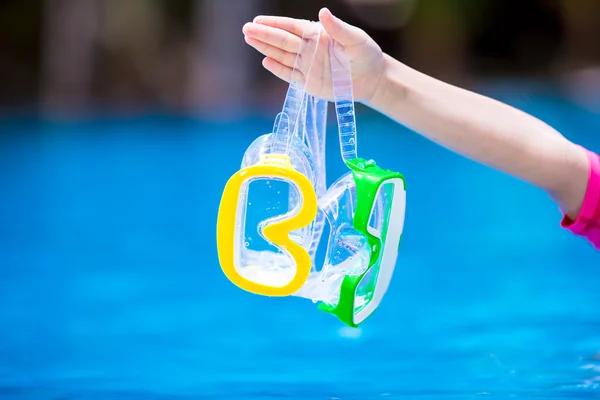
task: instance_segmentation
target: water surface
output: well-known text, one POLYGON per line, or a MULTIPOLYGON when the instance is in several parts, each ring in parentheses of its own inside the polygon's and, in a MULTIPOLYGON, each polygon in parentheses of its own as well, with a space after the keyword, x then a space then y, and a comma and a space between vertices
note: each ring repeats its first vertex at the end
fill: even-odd
MULTIPOLYGON (((29 119, 5 119, 0 122, 0 365, 0 398, 13 399, 356 399, 508 397, 580 398, 600 396, 600 312, 600 256, 589 245, 558 228, 559 212, 545 194, 511 178, 450 153, 388 121, 365 113, 359 121, 359 153, 406 175, 408 195, 405 233, 394 279, 381 307, 359 330, 346 329, 330 315, 318 311, 310 301, 295 298, 271 299, 245 293, 228 282, 220 270, 216 256, 215 227, 220 194, 228 177, 237 170, 243 152, 256 135, 269 130, 273 122, 264 117, 219 124, 172 117, 151 117, 59 123, 29 119)), ((557 99, 527 99, 512 102, 545 118, 571 138, 600 151, 600 118, 557 99)), ((328 140, 329 182, 344 173, 334 129, 328 140)))

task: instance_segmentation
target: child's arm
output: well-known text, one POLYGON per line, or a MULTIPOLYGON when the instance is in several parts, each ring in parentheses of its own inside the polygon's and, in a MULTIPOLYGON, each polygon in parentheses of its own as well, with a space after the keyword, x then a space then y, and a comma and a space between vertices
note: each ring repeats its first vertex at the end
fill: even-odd
POLYGON ((386 55, 384 74, 374 95, 367 104, 430 139, 465 156, 524 180, 546 190, 572 219, 577 219, 586 191, 590 166, 584 150, 570 142, 548 125, 530 115, 490 98, 450 85, 418 72, 386 55))
MULTIPOLYGON (((600 250, 600 157, 570 142, 548 125, 532 116, 500 102, 448 84, 418 72, 383 53, 377 44, 363 31, 335 17, 326 9, 322 9, 319 18, 328 36, 345 46, 351 59, 354 93, 359 100, 424 136, 467 157, 531 183, 547 191, 566 214, 563 225, 574 233, 584 236, 600 250)), ((265 55, 263 65, 275 75, 287 81, 291 79, 293 63, 300 45, 304 21, 281 17, 260 16, 243 28, 247 43, 265 55)), ((330 97, 331 76, 324 72, 320 74, 310 74, 317 76, 314 87, 321 88, 321 92, 311 94, 330 97)), ((317 66, 329 62, 326 52, 317 53, 317 66)))

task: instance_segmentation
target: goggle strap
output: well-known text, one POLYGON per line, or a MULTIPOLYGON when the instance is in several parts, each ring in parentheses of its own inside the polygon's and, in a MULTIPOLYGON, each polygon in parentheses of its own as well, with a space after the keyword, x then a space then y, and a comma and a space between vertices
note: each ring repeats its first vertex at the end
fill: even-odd
POLYGON ((292 73, 282 112, 277 115, 273 130, 274 131, 272 153, 289 154, 290 148, 293 138, 297 133, 297 126, 300 117, 305 116, 306 102, 306 87, 312 68, 314 59, 317 51, 321 33, 322 31, 321 24, 317 22, 311 22, 308 27, 304 30, 299 50, 295 60, 295 64, 292 73))

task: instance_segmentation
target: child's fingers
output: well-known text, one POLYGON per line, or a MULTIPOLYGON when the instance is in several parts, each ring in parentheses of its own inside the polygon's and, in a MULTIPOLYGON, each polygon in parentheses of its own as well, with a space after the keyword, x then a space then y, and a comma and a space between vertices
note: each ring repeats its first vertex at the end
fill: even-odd
POLYGON ((280 63, 277 61, 268 57, 264 58, 262 63, 263 67, 277 77, 287 82, 291 81, 293 69, 280 63))
POLYGON ((280 29, 254 23, 246 23, 243 28, 243 32, 245 35, 291 53, 297 53, 300 47, 301 38, 291 33, 280 29))
POLYGON ((295 70, 276 61, 268 57, 263 60, 263 67, 277 77, 287 82, 293 79, 295 82, 303 84, 305 83, 304 77, 300 71, 295 70))
POLYGON ((279 48, 245 35, 245 39, 248 44, 257 50, 264 55, 288 67, 293 68, 295 63, 296 54, 285 51, 279 48))
POLYGON ((332 14, 327 8, 322 8, 319 13, 319 18, 323 26, 329 35, 335 40, 346 47, 358 45, 364 43, 368 38, 362 30, 343 21, 332 14))
POLYGON ((253 22, 259 24, 267 25, 276 28, 284 30, 293 34, 299 37, 303 37, 303 32, 308 21, 305 21, 292 18, 275 16, 258 16, 254 18, 253 22))

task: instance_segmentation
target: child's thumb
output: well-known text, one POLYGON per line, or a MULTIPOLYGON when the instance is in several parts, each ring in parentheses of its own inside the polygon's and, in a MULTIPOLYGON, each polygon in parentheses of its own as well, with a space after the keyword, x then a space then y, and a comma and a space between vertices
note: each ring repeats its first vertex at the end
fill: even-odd
POLYGON ((364 32, 360 29, 347 23, 336 17, 326 8, 322 8, 319 13, 319 19, 322 25, 332 39, 344 46, 351 46, 364 41, 364 32))

